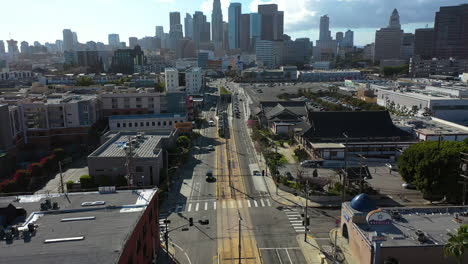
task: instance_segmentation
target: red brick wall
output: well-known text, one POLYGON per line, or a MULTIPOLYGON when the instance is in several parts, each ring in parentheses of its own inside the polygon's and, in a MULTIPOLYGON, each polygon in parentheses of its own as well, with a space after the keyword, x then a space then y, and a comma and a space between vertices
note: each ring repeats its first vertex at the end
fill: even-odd
POLYGON ((158 193, 155 193, 153 197, 134 229, 133 232, 129 237, 124 247, 118 263, 121 264, 146 264, 151 263, 160 247, 158 219, 158 193))

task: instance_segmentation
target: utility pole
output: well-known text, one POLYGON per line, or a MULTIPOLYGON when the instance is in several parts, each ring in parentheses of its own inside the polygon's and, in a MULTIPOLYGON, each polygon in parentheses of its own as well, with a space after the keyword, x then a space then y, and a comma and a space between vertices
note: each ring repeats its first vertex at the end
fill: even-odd
POLYGON ((169 163, 168 158, 169 154, 167 150, 165 150, 166 158, 165 156, 166 164, 166 180, 167 194, 166 196, 169 201, 170 185, 169 180, 170 182, 169 175, 169 163))
MULTIPOLYGON (((169 238, 168 221, 167 217, 166 215, 165 224, 165 233, 164 237, 165 236, 166 251, 169 257, 170 254, 169 253, 169 238)), ((170 257, 169 258, 170 260, 170 257)))
POLYGON ((128 185, 130 188, 133 184, 133 170, 132 165, 133 167, 132 159, 133 157, 132 140, 131 136, 128 136, 128 148, 126 151, 126 161, 125 165, 127 169, 127 177, 128 185))
POLYGON ((242 222, 242 218, 238 209, 238 220, 239 232, 238 236, 239 234, 239 241, 238 246, 239 254, 239 258, 238 263, 241 264, 241 258, 242 240, 241 232, 242 222))
POLYGON ((342 179, 342 184, 341 199, 342 204, 345 200, 345 196, 346 182, 348 172, 347 169, 347 163, 348 153, 347 149, 348 145, 348 135, 344 132, 343 131, 343 135, 346 139, 344 157, 344 173, 342 179))
POLYGON ((61 161, 58 162, 60 177, 60 181, 61 189, 62 193, 65 193, 64 188, 63 178, 62 171, 61 161))
POLYGON ((463 179, 463 181, 461 182, 463 185, 462 204, 462 205, 466 205, 466 199, 468 183, 468 153, 461 153, 461 165, 460 163, 461 171, 461 175, 460 175, 463 179))
POLYGON ((308 192, 307 188, 308 184, 308 180, 306 180, 305 188, 305 192, 306 200, 304 216, 305 216, 304 221, 305 230, 304 237, 304 241, 307 242, 307 238, 308 224, 308 192))

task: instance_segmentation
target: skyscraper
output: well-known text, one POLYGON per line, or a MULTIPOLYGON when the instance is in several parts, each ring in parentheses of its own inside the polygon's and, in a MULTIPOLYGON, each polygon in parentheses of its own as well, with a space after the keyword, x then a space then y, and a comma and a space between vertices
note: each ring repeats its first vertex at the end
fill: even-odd
POLYGON ((375 41, 374 56, 374 61, 379 61, 389 59, 399 59, 401 56, 403 32, 401 29, 400 21, 398 11, 395 9, 392 13, 389 24, 387 28, 382 28, 376 31, 375 41))
POLYGON ((195 43, 195 45, 197 49, 200 47, 200 43, 203 42, 202 39, 202 35, 204 34, 207 21, 206 20, 206 16, 200 11, 196 11, 193 16, 193 39, 195 43))
POLYGON ((402 58, 408 60, 414 55, 414 45, 415 37, 413 33, 404 33, 402 39, 402 58))
POLYGON ((4 55, 6 53, 5 49, 5 45, 3 40, 0 40, 0 55, 4 55))
POLYGON ((225 50, 229 50, 229 27, 228 23, 223 21, 223 49, 225 50))
POLYGON ((26 54, 26 55, 30 54, 30 52, 29 43, 25 41, 22 41, 20 45, 21 52, 22 54, 26 54))
POLYGON ((344 37, 344 33, 342 32, 337 32, 336 35, 336 39, 338 46, 342 46, 343 44, 344 37))
POLYGON ((250 14, 243 14, 241 15, 240 24, 240 49, 245 52, 250 50, 250 14))
POLYGON ((192 16, 188 13, 187 13, 185 18, 184 21, 185 38, 188 38, 193 39, 193 20, 192 16))
POLYGON ((261 39, 261 31, 262 27, 261 23, 262 23, 261 19, 261 15, 258 13, 251 13, 250 16, 250 31, 249 29, 250 35, 250 49, 253 50, 254 50, 256 42, 261 39))
POLYGON ((320 31, 319 40, 322 41, 327 41, 332 39, 330 30, 329 29, 329 19, 328 15, 325 15, 320 18, 320 31))
POLYGON ((73 44, 75 48, 76 49, 77 49, 79 41, 78 43, 78 41, 77 32, 72 32, 73 36, 73 44))
POLYGON ((354 45, 354 32, 348 29, 345 33, 345 35, 343 41, 345 43, 343 43, 345 47, 353 47, 354 45))
POLYGON ((63 52, 63 41, 61 40, 56 40, 55 43, 57 50, 57 52, 63 52))
POLYGON ((441 7, 439 11, 436 13, 434 31, 434 56, 438 58, 449 58, 451 57, 461 59, 468 59, 468 4, 462 4, 464 5, 455 6, 441 7))
POLYGON ((169 13, 170 19, 170 29, 173 25, 180 24, 181 24, 180 16, 180 12, 171 12, 169 13))
POLYGON ((415 40, 414 55, 418 55, 419 56, 423 59, 431 59, 433 55, 434 37, 434 28, 426 28, 422 29, 416 29, 415 32, 415 40))
POLYGON ((73 37, 73 32, 69 29, 64 29, 63 32, 63 51, 72 51, 74 50, 73 37))
POLYGON ((164 37, 164 30, 163 26, 156 26, 155 31, 156 38, 157 37, 161 39, 164 37))
POLYGON ((214 0, 213 3, 213 8, 211 21, 212 29, 212 39, 214 43, 216 48, 222 48, 223 44, 223 15, 222 13, 220 0, 214 0))
POLYGON ((108 37, 108 44, 114 48, 119 48, 120 46, 120 39, 118 34, 109 34, 108 37))
POLYGON ((241 4, 239 3, 231 3, 228 10, 229 14, 228 14, 229 36, 229 48, 232 50, 240 48, 240 28, 241 8, 241 4))
POLYGON ((170 48, 173 50, 175 50, 177 45, 178 40, 183 38, 183 32, 182 25, 180 24, 175 24, 171 26, 171 29, 169 35, 170 48))
POLYGON ((19 53, 18 47, 17 43, 19 43, 15 40, 11 39, 9 40, 7 40, 8 48, 8 53, 11 55, 15 55, 19 53))
POLYGON ((129 37, 129 48, 133 49, 133 47, 134 49, 137 44, 138 46, 138 38, 134 37, 129 37))
POLYGON ((261 26, 262 27, 261 34, 262 34, 261 39, 264 40, 282 40, 284 31, 284 11, 278 11, 278 5, 274 4, 266 4, 264 5, 258 5, 258 12, 261 16, 262 21, 261 26))

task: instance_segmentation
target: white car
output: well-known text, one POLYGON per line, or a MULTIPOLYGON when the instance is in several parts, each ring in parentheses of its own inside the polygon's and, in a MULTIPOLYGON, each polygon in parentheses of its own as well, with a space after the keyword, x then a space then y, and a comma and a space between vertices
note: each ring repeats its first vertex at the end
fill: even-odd
POLYGON ((253 170, 253 176, 261 176, 261 173, 259 171, 255 170, 254 172, 253 170))
POLYGON ((403 188, 413 190, 417 188, 413 185, 409 183, 403 183, 402 186, 403 188))
POLYGON ((214 145, 209 145, 207 148, 207 150, 212 151, 214 151, 216 149, 212 146, 214 145))

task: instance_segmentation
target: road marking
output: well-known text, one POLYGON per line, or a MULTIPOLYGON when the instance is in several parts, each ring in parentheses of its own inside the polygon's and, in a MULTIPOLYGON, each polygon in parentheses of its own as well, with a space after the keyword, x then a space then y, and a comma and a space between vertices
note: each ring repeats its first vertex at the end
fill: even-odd
POLYGON ((260 200, 262 207, 266 207, 265 206, 263 199, 260 199, 260 200))
POLYGON ((230 207, 228 208, 235 208, 234 201, 231 200, 230 203, 230 207))
POLYGON ((291 223, 291 224, 293 227, 296 226, 302 226, 302 223, 291 223))
POLYGON ((248 207, 250 208, 251 206, 250 200, 247 200, 248 207))
POLYGON ((188 207, 188 210, 186 211, 190 212, 192 207, 192 206, 191 202, 188 207))
POLYGON ((298 222, 302 223, 302 220, 291 220, 288 222, 294 223, 298 223, 298 222))
POLYGON ((289 260, 291 264, 293 263, 289 254, 288 250, 286 248, 286 252, 289 260))
POLYGON ((198 211, 199 209, 199 203, 196 203, 195 211, 198 211))
POLYGON ((226 201, 223 200, 222 203, 222 208, 225 209, 226 207, 226 201))
POLYGON ((274 250, 278 249, 293 250, 298 250, 302 248, 296 247, 288 247, 286 248, 259 248, 259 250, 274 250))
POLYGON ((242 208, 242 203, 239 199, 237 202, 238 202, 238 208, 242 208))
POLYGON ((280 263, 280 264, 284 264, 283 263, 279 254, 278 249, 275 249, 276 254, 277 254, 278 259, 280 263))
POLYGON ((216 210, 216 201, 214 201, 213 206, 214 210, 216 210))
POLYGON ((271 203, 270 203, 269 199, 266 199, 268 206, 271 207, 271 203))
POLYGON ((205 202, 205 212, 208 208, 208 204, 209 203, 205 202))
POLYGON ((258 207, 258 204, 256 200, 254 200, 254 203, 255 207, 258 207))

